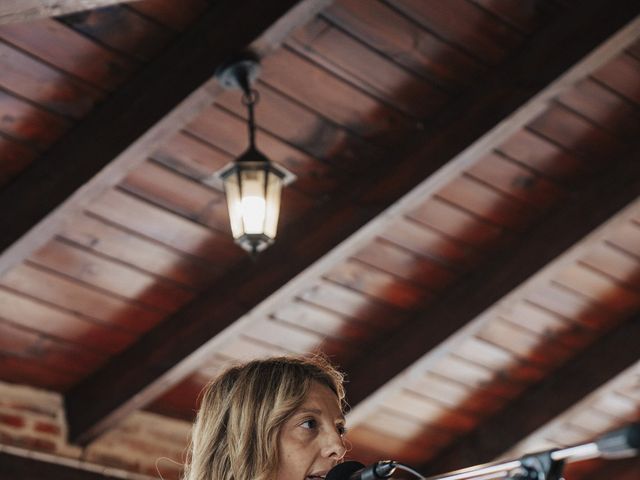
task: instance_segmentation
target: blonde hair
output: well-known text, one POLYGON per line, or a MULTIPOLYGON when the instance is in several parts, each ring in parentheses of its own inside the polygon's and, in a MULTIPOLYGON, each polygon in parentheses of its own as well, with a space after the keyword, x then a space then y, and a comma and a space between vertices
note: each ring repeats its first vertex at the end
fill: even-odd
POLYGON ((309 357, 280 357, 254 361, 230 369, 205 387, 199 411, 194 424, 184 480, 273 480, 278 464, 278 435, 283 424, 303 403, 313 381, 319 382, 329 387, 336 395, 342 409, 346 408, 344 401, 343 375, 322 356, 309 357))

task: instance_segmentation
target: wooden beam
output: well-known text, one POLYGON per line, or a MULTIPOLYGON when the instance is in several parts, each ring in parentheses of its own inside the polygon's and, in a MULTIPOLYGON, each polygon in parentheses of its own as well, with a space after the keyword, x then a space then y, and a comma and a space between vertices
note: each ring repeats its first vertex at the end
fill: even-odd
POLYGON ((138 0, 28 0, 3 0, 0 4, 0 24, 28 22, 39 19, 69 14, 81 11, 99 8, 111 5, 134 1, 138 0))
MULTIPOLYGON (((640 158, 638 151, 629 151, 627 157, 619 160, 604 177, 588 179, 563 202, 563 207, 555 210, 529 233, 525 241, 509 250, 502 250, 483 268, 469 275, 413 321, 409 323, 393 337, 385 339, 384 344, 374 348, 349 370, 350 377, 349 400, 351 405, 355 406, 439 344, 490 307, 640 195, 637 163, 640 158), (377 375, 368 375, 375 370, 377 375), (588 210, 591 215, 583 215, 588 210)), ((564 75, 477 142, 439 172, 438 177, 453 177, 450 167, 457 162, 463 168, 469 165, 468 161, 496 147, 509 135, 520 128, 538 115, 546 105, 547 95, 567 85, 567 79, 564 75)), ((629 43, 636 38, 640 21, 637 17, 634 22, 625 27, 623 34, 629 43)), ((574 68, 580 75, 588 76, 590 70, 584 66, 591 61, 587 59, 574 68)), ((611 59, 617 54, 608 41, 602 50, 611 59)), ((432 178, 430 192, 435 192, 444 182, 439 178, 432 178)), ((595 62, 588 67, 596 69, 595 62)), ((579 80, 575 77, 569 86, 579 80)), ((409 170, 401 167, 397 171, 409 170)), ((625 48, 622 43, 617 48, 625 48)), ((354 414, 360 415, 355 408, 354 414)))
MULTIPOLYGON (((636 142, 636 149, 611 165, 606 173, 588 180, 558 207, 541 220, 537 226, 529 231, 523 241, 507 250, 501 250, 486 260, 484 267, 470 273, 431 306, 379 345, 369 347, 370 354, 363 356, 349 371, 349 404, 358 404, 349 420, 352 425, 359 421, 382 400, 370 397, 376 391, 376 397, 383 397, 382 386, 408 368, 425 369, 429 362, 436 359, 446 340, 450 345, 446 348, 451 349, 461 330, 480 329, 474 320, 491 319, 491 309, 510 295, 517 296, 518 289, 528 281, 535 285, 535 277, 549 277, 551 268, 544 269, 555 261, 565 263, 565 252, 640 196, 640 142, 636 142), (374 370, 376 375, 369 375, 374 370)), ((574 257, 582 249, 578 248, 569 256, 574 257)), ((387 385, 384 389, 393 389, 392 385, 387 385)))
MULTIPOLYGON (((615 11, 603 0, 594 0, 553 23, 549 28, 523 46, 520 56, 494 72, 476 90, 461 98, 447 110, 447 115, 429 127, 418 143, 403 153, 399 152, 396 160, 379 165, 367 176, 358 178, 350 189, 344 189, 314 213, 314 218, 306 218, 290 228, 255 263, 245 262, 227 276, 223 284, 207 292, 145 336, 133 347, 111 361, 102 369, 68 392, 65 400, 71 440, 85 442, 96 436, 134 409, 144 406, 196 369, 229 335, 241 330, 251 316, 233 322, 272 294, 296 276, 305 277, 304 270, 406 193, 493 128, 506 131, 501 122, 519 109, 539 91, 615 32, 638 13, 638 6, 625 5, 615 11), (594 15, 608 20, 593 25, 594 15), (380 184, 393 187, 379 191, 380 184), (563 49, 554 48, 559 44, 566 45, 563 49), (391 184, 385 182, 393 176, 391 184)), ((465 156, 459 165, 469 163, 465 156)))
POLYGON ((557 370, 543 381, 525 391, 521 396, 495 415, 484 422, 480 426, 426 465, 419 471, 434 474, 490 461, 502 454, 518 442, 552 420, 570 407, 638 361, 638 339, 640 339, 640 315, 636 315, 605 335, 557 370))
POLYGON ((0 446, 0 471, 3 479, 38 480, 120 480, 124 478, 132 480, 153 480, 155 477, 127 472, 78 460, 71 459, 38 452, 29 451, 17 448, 0 446))
POLYGON ((292 29, 305 22, 329 4, 330 0, 239 0, 234 2, 217 2, 161 56, 136 75, 133 80, 112 94, 107 102, 101 105, 0 192, 0 215, 3 219, 3 227, 0 233, 0 276, 5 273, 43 245, 87 204, 124 178, 130 170, 150 156, 163 141, 169 138, 214 101, 222 91, 213 76, 218 66, 243 50, 250 48, 261 57, 277 47, 292 29))

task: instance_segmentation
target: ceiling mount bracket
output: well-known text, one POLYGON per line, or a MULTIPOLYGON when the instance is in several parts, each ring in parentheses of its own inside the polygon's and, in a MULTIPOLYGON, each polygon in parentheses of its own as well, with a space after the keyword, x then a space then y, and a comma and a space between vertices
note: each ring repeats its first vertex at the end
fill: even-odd
POLYGON ((258 77, 260 73, 261 69, 257 56, 249 53, 245 53, 221 65, 216 71, 215 75, 221 85, 226 89, 240 89, 246 94, 250 93, 251 86, 258 77))

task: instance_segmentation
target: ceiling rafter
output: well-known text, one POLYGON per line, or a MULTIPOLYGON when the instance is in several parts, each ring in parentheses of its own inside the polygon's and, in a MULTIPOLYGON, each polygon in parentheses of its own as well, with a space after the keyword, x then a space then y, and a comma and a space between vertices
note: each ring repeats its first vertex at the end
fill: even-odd
MULTIPOLYGON (((475 319, 483 315, 511 292, 561 255, 595 229, 636 199, 640 194, 640 142, 636 142, 635 149, 611 166, 607 174, 591 177, 557 208, 545 217, 535 229, 529 232, 526 239, 509 249, 498 252, 483 267, 473 272, 451 289, 431 307, 406 324, 391 338, 387 338, 376 348, 368 349, 372 353, 361 358, 358 364, 350 369, 350 401, 357 404, 374 393, 387 382, 417 362, 427 362, 439 345, 475 319), (369 371, 377 371, 377 376, 365 375, 369 371)), ((376 400, 368 398, 367 405, 353 411, 359 420, 375 405, 376 400)))
POLYGON ((593 344, 558 369, 540 383, 527 390, 518 398, 497 414, 486 421, 478 428, 447 449, 433 461, 428 463, 421 471, 435 474, 464 466, 490 461, 507 451, 515 444, 565 411, 596 389, 637 362, 637 340, 640 336, 640 316, 636 315, 600 338, 593 344))
MULTIPOLYGON (((317 211, 317 219, 307 219, 284 233, 272 248, 263 254, 255 264, 242 263, 225 280, 225 284, 206 292, 192 303, 143 337, 140 341, 66 394, 67 417, 70 425, 70 439, 84 443, 99 434, 132 410, 144 406, 196 369, 211 353, 220 340, 215 337, 243 313, 275 291, 395 201, 419 182, 436 171, 472 143, 514 113, 542 87, 551 82, 636 15, 638 8, 626 5, 614 11, 603 1, 593 1, 555 22, 525 45, 530 54, 512 60, 492 74, 478 89, 459 99, 437 123, 427 128, 418 145, 414 144, 391 165, 379 165, 368 178, 357 181, 352 190, 345 189, 317 211), (393 173, 397 173, 391 182, 392 188, 379 190, 380 180, 393 173), (592 20, 603 9, 607 9, 607 21, 594 26, 592 20), (100 404, 89 402, 89 398, 102 398, 100 404), (559 44, 568 45, 566 49, 553 48, 559 44)), ((360 389, 360 399, 373 390, 360 389)))
POLYGON ((0 4, 0 24, 27 22, 33 21, 41 18, 45 18, 69 14, 138 0, 48 0, 44 1, 40 0, 4 0, 0 4))

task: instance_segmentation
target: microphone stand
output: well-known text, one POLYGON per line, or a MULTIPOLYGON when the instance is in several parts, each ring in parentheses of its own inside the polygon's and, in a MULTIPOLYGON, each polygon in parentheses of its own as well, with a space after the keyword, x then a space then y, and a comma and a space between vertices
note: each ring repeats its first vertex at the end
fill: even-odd
POLYGON ((628 457, 637 454, 640 449, 640 423, 635 423, 618 430, 609 433, 592 442, 560 449, 553 449, 537 453, 525 455, 518 459, 504 462, 495 462, 453 471, 445 474, 429 477, 424 480, 461 480, 465 479, 480 480, 505 479, 510 480, 561 480, 563 468, 565 464, 599 457, 608 459, 628 457))

